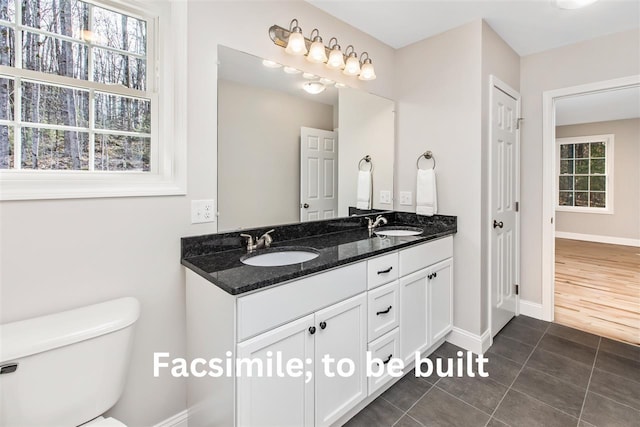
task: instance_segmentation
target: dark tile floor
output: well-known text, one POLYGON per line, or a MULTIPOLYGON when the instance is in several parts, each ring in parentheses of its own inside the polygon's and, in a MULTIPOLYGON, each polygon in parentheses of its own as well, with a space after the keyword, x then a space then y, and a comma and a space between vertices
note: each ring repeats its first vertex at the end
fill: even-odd
MULTIPOLYGON (((567 327, 523 316, 511 320, 495 338, 492 346, 485 355, 489 360, 486 370, 490 377, 440 378, 436 376, 417 379, 412 371, 345 424, 350 427, 394 426, 399 427, 442 426, 470 427, 477 426, 549 427, 558 426, 598 427, 613 426, 640 426, 640 348, 603 338, 567 327)), ((458 347, 446 342, 429 357, 434 360, 438 357, 457 358, 458 347)))

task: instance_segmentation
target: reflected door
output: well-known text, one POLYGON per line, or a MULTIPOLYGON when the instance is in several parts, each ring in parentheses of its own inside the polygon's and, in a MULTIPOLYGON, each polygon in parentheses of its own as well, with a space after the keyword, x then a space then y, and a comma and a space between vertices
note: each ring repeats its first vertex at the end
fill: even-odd
POLYGON ((517 312, 517 297, 519 243, 518 228, 517 199, 519 183, 519 133, 518 129, 519 95, 515 91, 508 89, 512 96, 493 84, 491 95, 491 220, 491 297, 491 332, 494 337, 517 312))
POLYGON ((300 209, 300 222, 337 218, 338 204, 337 190, 338 174, 338 141, 336 132, 310 128, 301 127, 301 138, 300 209))

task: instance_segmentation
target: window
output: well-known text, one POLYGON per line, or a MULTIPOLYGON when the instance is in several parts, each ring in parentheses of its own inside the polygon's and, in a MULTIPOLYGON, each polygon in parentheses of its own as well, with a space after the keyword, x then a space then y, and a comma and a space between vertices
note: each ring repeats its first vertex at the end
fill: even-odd
POLYGON ((599 213, 613 213, 612 181, 613 173, 613 151, 614 135, 595 135, 589 137, 557 138, 557 165, 558 175, 557 186, 558 190, 556 210, 563 211, 599 213))
MULTIPOLYGON (((167 129, 175 124, 177 113, 172 106, 176 103, 173 87, 164 93, 162 73, 181 75, 175 70, 168 70, 168 64, 175 64, 176 42, 161 36, 162 29, 170 27, 172 15, 165 8, 137 7, 134 2, 80 0, 0 0, 0 168, 3 199, 20 198, 85 197, 122 195, 179 194, 175 170, 177 150, 175 144, 176 129, 167 129), (45 184, 41 189, 22 196, 22 190, 34 189, 38 182, 45 184)), ((180 40, 180 26, 171 29, 180 40)), ((174 24, 181 17, 176 13, 173 17, 174 24)))

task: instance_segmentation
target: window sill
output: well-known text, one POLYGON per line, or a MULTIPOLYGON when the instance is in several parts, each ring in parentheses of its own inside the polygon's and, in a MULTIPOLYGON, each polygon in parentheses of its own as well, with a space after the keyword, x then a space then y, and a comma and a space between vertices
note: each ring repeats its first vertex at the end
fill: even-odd
POLYGON ((42 171, 38 172, 14 173, 7 171, 0 171, 0 201, 91 198, 128 197, 159 196, 186 195, 186 185, 183 179, 163 179, 158 175, 135 174, 125 173, 103 174, 93 174, 89 176, 78 177, 78 172, 65 173, 42 171))
POLYGON ((556 206, 555 209, 556 212, 580 213, 599 214, 611 215, 614 214, 613 208, 609 208, 605 209, 601 208, 581 207, 556 206))

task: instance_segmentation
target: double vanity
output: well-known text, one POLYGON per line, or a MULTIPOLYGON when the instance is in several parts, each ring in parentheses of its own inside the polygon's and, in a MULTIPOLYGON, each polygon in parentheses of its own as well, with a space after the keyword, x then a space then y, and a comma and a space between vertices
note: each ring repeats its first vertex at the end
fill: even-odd
POLYGON ((405 373, 412 369, 416 352, 424 356, 439 346, 452 328, 453 254, 453 235, 456 231, 456 217, 438 215, 431 217, 388 211, 382 215, 388 224, 375 225, 364 216, 360 216, 282 226, 244 230, 245 237, 233 232, 182 238, 182 264, 186 267, 187 301, 187 346, 189 359, 224 360, 233 368, 228 376, 188 378, 189 419, 198 425, 251 426, 257 425, 304 426, 340 425, 399 379, 389 375, 367 376, 367 365, 375 364, 382 368, 393 359, 403 360, 405 373), (263 362, 300 360, 305 374, 298 376, 278 375, 275 368, 271 375, 257 375, 257 364, 250 377, 245 370, 234 376, 236 361, 241 359, 263 362), (324 355, 329 355, 334 363, 328 364, 324 355))

